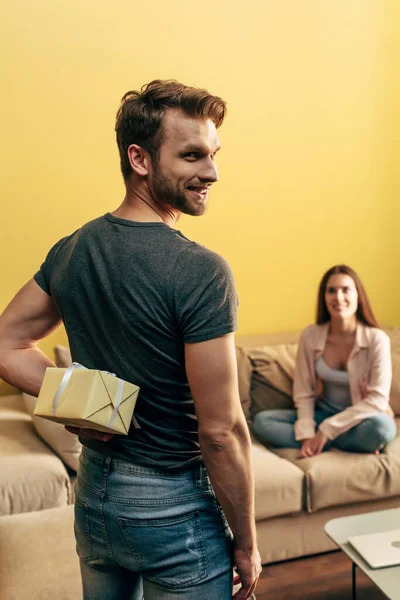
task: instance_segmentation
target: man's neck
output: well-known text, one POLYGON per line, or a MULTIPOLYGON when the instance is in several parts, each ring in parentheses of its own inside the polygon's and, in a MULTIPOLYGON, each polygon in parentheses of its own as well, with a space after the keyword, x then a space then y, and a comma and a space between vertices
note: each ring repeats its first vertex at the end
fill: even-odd
POLYGON ((162 222, 170 227, 174 228, 181 215, 180 211, 164 204, 153 197, 146 185, 134 186, 128 183, 126 187, 126 194, 124 199, 120 206, 110 214, 116 217, 137 222, 162 222))

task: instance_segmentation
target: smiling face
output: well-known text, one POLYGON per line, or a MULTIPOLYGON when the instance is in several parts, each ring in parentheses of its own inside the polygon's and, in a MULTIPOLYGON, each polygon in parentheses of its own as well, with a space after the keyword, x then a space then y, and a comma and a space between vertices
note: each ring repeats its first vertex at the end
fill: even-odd
POLYGON ((353 316, 356 314, 358 306, 358 293, 354 281, 348 274, 338 273, 330 276, 325 289, 325 302, 329 313, 332 319, 338 319, 343 320, 353 316))
POLYGON ((162 129, 162 141, 157 161, 153 161, 148 178, 149 187, 157 200, 185 214, 196 216, 204 214, 208 207, 208 196, 211 185, 218 180, 218 175, 215 162, 215 154, 221 148, 215 125, 211 120, 191 117, 177 109, 167 109, 163 118, 162 129))

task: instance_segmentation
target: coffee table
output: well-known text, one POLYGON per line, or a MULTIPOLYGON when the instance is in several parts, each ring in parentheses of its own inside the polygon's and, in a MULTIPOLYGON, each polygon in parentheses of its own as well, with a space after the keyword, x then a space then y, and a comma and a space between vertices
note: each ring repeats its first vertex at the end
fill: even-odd
POLYGON ((356 600, 356 567, 358 566, 375 584, 389 600, 400 600, 400 566, 388 567, 377 569, 371 569, 365 561, 352 547, 348 542, 349 536, 381 532, 397 529, 400 529, 400 509, 390 509, 382 511, 373 512, 338 518, 328 521, 325 526, 324 529, 327 534, 340 548, 345 553, 349 556, 352 561, 352 599, 356 600))

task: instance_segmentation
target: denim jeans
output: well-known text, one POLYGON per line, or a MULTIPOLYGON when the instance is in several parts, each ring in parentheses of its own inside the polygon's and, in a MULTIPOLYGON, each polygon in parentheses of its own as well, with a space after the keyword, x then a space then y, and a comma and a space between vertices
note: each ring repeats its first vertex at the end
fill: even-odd
POLYGON ((75 534, 80 561, 84 595, 84 600, 211 600, 230 600, 232 596, 232 535, 213 491, 204 464, 183 472, 175 473, 136 466, 126 461, 104 456, 85 447, 82 451, 76 485, 75 516, 75 534))
MULTIPOLYGON (((323 450, 329 450, 332 446, 348 452, 360 452, 369 453, 381 449, 396 437, 396 426, 393 418, 385 414, 379 414, 365 420, 326 444, 323 450)), ((294 408, 284 410, 267 410, 259 413, 254 417, 253 429, 258 438, 264 443, 280 448, 301 448, 301 443, 295 439, 294 424, 297 418, 297 412, 294 408)), ((314 416, 317 428, 327 418, 331 416, 336 412, 323 409, 316 409, 314 416)))

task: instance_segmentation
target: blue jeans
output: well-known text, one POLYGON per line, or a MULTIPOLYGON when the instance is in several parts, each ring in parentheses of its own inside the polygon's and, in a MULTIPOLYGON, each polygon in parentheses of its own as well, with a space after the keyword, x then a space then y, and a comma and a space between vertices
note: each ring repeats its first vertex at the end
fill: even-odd
POLYGON ((84 596, 85 600, 208 600, 230 600, 232 596, 232 535, 213 491, 204 464, 179 473, 171 473, 161 470, 136 466, 126 461, 104 456, 85 447, 82 451, 76 486, 75 515, 75 534, 80 562, 84 596))
MULTIPOLYGON (((326 444, 323 450, 328 450, 333 446, 345 451, 352 452, 370 453, 382 448, 388 443, 395 439, 397 431, 395 421, 390 415, 379 414, 365 420, 326 444)), ((264 443, 280 448, 301 448, 301 442, 295 439, 294 424, 297 419, 297 412, 294 408, 284 410, 267 410, 259 413, 254 417, 253 429, 258 438, 264 443)), ((314 416, 317 428, 327 418, 336 413, 323 409, 316 409, 314 416)))

